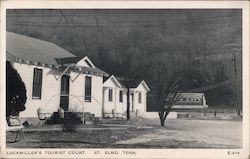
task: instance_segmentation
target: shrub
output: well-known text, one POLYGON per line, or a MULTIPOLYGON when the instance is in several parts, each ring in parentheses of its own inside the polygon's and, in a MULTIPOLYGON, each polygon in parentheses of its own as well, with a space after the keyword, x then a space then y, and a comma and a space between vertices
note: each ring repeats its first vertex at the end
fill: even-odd
POLYGON ((6 61, 6 117, 12 116, 10 115, 16 116, 18 115, 20 111, 24 111, 25 109, 25 105, 27 98, 26 93, 26 89, 25 85, 20 76, 16 70, 11 64, 9 61, 6 61))
POLYGON ((82 122, 81 121, 81 117, 80 119, 77 115, 77 113, 69 112, 65 114, 65 117, 63 121, 63 131, 68 132, 76 132, 82 122))

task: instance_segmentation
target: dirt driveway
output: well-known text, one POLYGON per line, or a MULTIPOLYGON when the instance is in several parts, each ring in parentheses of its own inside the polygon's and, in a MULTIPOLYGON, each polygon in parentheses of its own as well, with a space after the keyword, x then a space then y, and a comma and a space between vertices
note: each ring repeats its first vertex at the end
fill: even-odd
MULTIPOLYGON (((154 147, 177 148, 242 148, 242 123, 238 121, 206 120, 174 120, 168 119, 165 127, 160 127, 154 128, 154 131, 149 133, 144 134, 131 139, 121 141, 117 141, 116 144, 126 145, 137 145, 134 147, 154 147)), ((154 125, 156 126, 159 121, 155 120, 150 120, 146 121, 146 125, 154 125)))

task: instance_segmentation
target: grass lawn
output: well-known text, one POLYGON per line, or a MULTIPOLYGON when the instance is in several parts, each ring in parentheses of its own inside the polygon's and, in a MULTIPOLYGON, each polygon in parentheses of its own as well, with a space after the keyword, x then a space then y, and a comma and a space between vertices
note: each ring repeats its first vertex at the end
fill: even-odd
POLYGON ((159 120, 145 120, 145 124, 151 127, 141 128, 137 128, 132 124, 127 127, 125 126, 115 129, 110 129, 106 126, 107 130, 103 125, 99 130, 100 126, 95 126, 91 129, 87 128, 80 128, 76 133, 62 132, 60 129, 56 130, 50 129, 43 131, 25 131, 25 141, 21 141, 16 143, 9 143, 13 138, 13 134, 7 134, 7 147, 12 148, 242 148, 242 122, 238 121, 208 120, 192 120, 170 119, 166 120, 166 126, 164 127, 159 126, 159 120))

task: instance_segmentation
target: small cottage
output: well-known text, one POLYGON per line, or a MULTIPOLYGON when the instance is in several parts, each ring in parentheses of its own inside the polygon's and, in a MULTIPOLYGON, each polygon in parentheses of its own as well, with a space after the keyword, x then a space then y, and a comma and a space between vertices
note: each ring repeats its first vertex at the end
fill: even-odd
POLYGON ((114 75, 113 75, 106 79, 104 79, 103 88, 103 116, 106 117, 111 117, 115 116, 120 117, 124 116, 127 109, 127 89, 118 81, 114 75))
MULTIPOLYGON (((142 117, 145 112, 146 114, 147 108, 147 94, 150 90, 150 89, 144 80, 141 81, 135 80, 130 81, 129 83, 124 80, 125 79, 119 78, 118 81, 126 88, 129 88, 130 93, 129 91, 130 98, 129 96, 130 104, 130 111, 133 112, 138 112, 142 117)), ((127 92, 127 89, 126 90, 125 92, 127 92)))
POLYGON ((127 107, 127 93, 128 89, 129 87, 130 112, 135 112, 140 113, 138 114, 142 116, 146 111, 147 101, 146 95, 147 97, 147 92, 150 90, 145 81, 138 82, 134 81, 133 81, 131 85, 129 85, 121 78, 117 78, 113 75, 104 81, 103 90, 103 104, 104 108, 103 110, 104 114, 104 118, 106 115, 107 117, 114 116, 124 116, 126 115, 127 107))

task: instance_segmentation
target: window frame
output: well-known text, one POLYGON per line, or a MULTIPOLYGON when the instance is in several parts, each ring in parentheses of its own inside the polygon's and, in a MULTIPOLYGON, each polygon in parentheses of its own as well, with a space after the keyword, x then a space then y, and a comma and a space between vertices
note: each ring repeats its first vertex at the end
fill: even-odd
POLYGON ((142 93, 140 92, 138 92, 138 103, 142 104, 140 103, 142 103, 142 93))
POLYGON ((123 103, 123 90, 120 90, 119 93, 119 102, 122 103, 123 103))
POLYGON ((60 89, 60 94, 67 94, 68 95, 70 91, 70 76, 68 75, 63 75, 61 78, 61 89, 60 87, 61 91, 60 89), (63 86, 62 88, 62 84, 64 84, 63 86), (62 81, 63 78, 64 81, 62 81))
POLYGON ((113 89, 109 89, 108 94, 108 100, 109 102, 113 102, 113 89))
POLYGON ((43 79, 43 69, 39 68, 34 68, 33 71, 33 77, 32 92, 32 99, 42 99, 42 85, 43 81, 42 83, 43 79), (38 82, 35 81, 40 81, 38 82))
POLYGON ((85 93, 84 100, 86 102, 91 102, 92 94, 92 77, 90 76, 85 76, 85 91, 84 95, 85 93), (87 82, 89 78, 90 83, 89 81, 89 85, 87 82))

